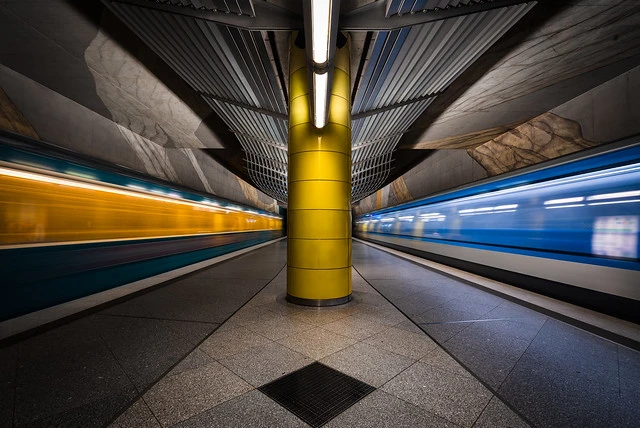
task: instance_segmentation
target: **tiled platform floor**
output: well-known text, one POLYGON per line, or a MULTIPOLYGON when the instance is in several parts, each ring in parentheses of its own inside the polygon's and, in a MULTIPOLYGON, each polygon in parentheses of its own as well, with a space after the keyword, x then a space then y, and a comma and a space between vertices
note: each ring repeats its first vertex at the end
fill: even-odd
POLYGON ((353 302, 343 306, 319 309, 295 306, 284 301, 286 244, 281 242, 208 269, 151 292, 7 348, 0 349, 1 381, 0 426, 101 426, 111 421, 113 427, 306 426, 303 422, 255 388, 317 360, 376 387, 375 391, 331 421, 326 426, 448 426, 452 427, 601 426, 637 426, 640 416, 636 400, 640 391, 640 357, 638 353, 455 280, 354 241, 353 302))

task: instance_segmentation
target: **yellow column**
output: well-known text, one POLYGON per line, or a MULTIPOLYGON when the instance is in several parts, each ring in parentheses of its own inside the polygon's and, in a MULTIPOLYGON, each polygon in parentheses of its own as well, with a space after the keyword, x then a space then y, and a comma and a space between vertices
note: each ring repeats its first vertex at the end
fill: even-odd
POLYGON ((349 43, 337 50, 329 103, 328 123, 321 129, 315 128, 310 111, 311 92, 308 83, 305 50, 295 47, 293 34, 290 55, 290 102, 288 156, 288 236, 287 297, 289 301, 303 305, 322 306, 342 304, 351 300, 351 157, 349 43))

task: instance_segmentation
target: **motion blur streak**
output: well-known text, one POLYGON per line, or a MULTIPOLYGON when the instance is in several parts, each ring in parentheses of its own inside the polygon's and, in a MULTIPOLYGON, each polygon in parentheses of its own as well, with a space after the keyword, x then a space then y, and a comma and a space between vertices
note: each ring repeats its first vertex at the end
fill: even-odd
POLYGON ((640 321, 640 174, 640 144, 635 142, 629 147, 619 148, 578 159, 480 183, 476 185, 363 215, 356 219, 354 235, 502 281, 586 306, 634 321, 640 321))
POLYGON ((57 242, 158 237, 185 235, 266 230, 278 230, 282 228, 282 220, 273 216, 234 209, 230 207, 217 207, 174 198, 133 191, 121 188, 8 168, 0 168, 0 206, 2 210, 0 220, 0 245, 57 242))

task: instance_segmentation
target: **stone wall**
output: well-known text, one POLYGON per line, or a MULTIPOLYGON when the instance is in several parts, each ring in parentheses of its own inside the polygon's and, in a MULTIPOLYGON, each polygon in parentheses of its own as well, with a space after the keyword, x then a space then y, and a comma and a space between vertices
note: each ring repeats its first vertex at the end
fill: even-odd
POLYGON ((277 212, 277 203, 237 177, 199 149, 177 147, 166 148, 26 77, 0 64, 0 84, 5 96, 0 98, 0 110, 4 119, 0 119, 2 128, 66 148, 75 152, 129 168, 135 171, 244 204, 277 212))
POLYGON ((469 149, 463 144, 461 149, 437 149, 430 157, 396 180, 353 206, 356 215, 392 206, 454 188, 488 177, 511 171, 599 145, 634 136, 640 135, 640 67, 636 67, 556 107, 548 112, 533 118, 480 145, 474 142, 469 149))

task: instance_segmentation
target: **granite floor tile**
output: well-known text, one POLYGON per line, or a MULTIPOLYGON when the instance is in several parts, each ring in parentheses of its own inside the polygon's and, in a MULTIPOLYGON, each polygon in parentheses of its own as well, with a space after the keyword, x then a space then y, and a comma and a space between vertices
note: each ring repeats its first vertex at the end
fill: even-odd
POLYGON ((132 386, 130 389, 107 395, 93 401, 79 403, 77 400, 72 402, 77 405, 60 412, 41 418, 31 420, 26 423, 22 423, 16 419, 16 427, 32 428, 41 427, 80 427, 95 428, 102 427, 109 423, 115 414, 121 411, 136 396, 137 392, 132 386))
POLYGON ((217 323, 184 322, 175 322, 169 324, 170 328, 176 333, 186 340, 191 344, 195 346, 204 340, 209 335, 221 325, 217 323))
POLYGON ((495 395, 489 403, 473 426, 475 428, 529 428, 529 425, 499 399, 495 395))
POLYGON ((257 306, 261 309, 265 309, 282 316, 294 315, 304 310, 301 306, 289 303, 283 294, 282 296, 278 298, 264 304, 257 306))
POLYGON ((507 302, 504 298, 483 290, 470 286, 470 290, 463 294, 460 298, 465 299, 474 303, 489 306, 495 308, 507 302))
POLYGON ((488 318, 490 321, 482 321, 474 323, 469 327, 469 333, 465 329, 465 333, 470 334, 474 333, 480 335, 488 337, 495 337, 508 336, 514 339, 530 342, 536 337, 542 325, 537 323, 520 322, 515 320, 507 319, 502 319, 488 318))
POLYGON ((407 320, 394 326, 394 328, 395 328, 403 330, 414 333, 423 334, 425 333, 415 324, 410 320, 407 320))
POLYGON ((511 321, 519 323, 524 323, 536 327, 541 328, 549 317, 538 312, 512 302, 507 301, 486 314, 481 318, 504 319, 508 319, 511 321))
POLYGON ((308 427, 307 425, 287 410, 256 389, 212 408, 176 425, 181 428, 199 428, 258 427, 281 427, 285 428, 308 427))
POLYGON ((351 311, 347 311, 340 307, 328 307, 326 308, 309 308, 298 312, 290 316, 292 318, 311 325, 320 326, 328 324, 342 319, 351 315, 351 311))
POLYGON ((329 356, 320 361, 326 365, 375 387, 379 387, 394 377, 415 362, 415 360, 380 348, 360 342, 348 347, 329 356))
POLYGON ((219 360, 222 364, 255 387, 265 384, 303 367, 313 362, 313 360, 278 343, 272 343, 238 354, 219 360))
POLYGON ((430 291, 420 292, 404 298, 393 301, 396 306, 405 313, 410 316, 421 314, 429 310, 437 307, 455 298, 456 297, 443 296, 430 291))
POLYGON ((500 395, 512 406, 517 409, 530 421, 537 427, 557 427, 562 426, 585 427, 611 427, 620 425, 619 405, 620 399, 619 389, 594 382, 552 369, 546 365, 531 364, 521 360, 516 365, 499 389, 500 395))
POLYGON ((468 313, 476 319, 481 317, 497 307, 501 303, 499 302, 480 303, 474 296, 470 296, 465 294, 465 295, 453 299, 446 302, 446 308, 453 311, 458 310, 462 312, 468 313))
POLYGON ((326 424, 325 427, 335 428, 348 427, 356 427, 365 428, 374 427, 397 428, 429 427, 442 428, 457 428, 458 426, 423 409, 382 391, 378 389, 326 424))
POLYGON ((507 347, 500 352, 494 351, 494 352, 482 347, 478 348, 468 345, 462 342, 451 343, 455 338, 444 344, 447 350, 459 360, 466 368, 491 387, 497 390, 518 361, 523 351, 513 350, 507 347))
POLYGON ((237 326, 234 328, 217 330, 199 346, 199 349, 214 359, 223 359, 239 353, 243 353, 250 349, 266 345, 272 342, 270 340, 242 326, 237 326))
POLYGON ((290 336, 297 335, 313 328, 314 326, 288 316, 281 316, 276 318, 259 322, 246 323, 246 328, 267 338, 274 341, 290 336))
POLYGON ((542 365, 546 367, 580 379, 585 379, 601 383, 616 388, 620 387, 618 374, 619 366, 617 345, 568 325, 559 325, 564 323, 554 320, 548 320, 542 328, 525 353, 522 358, 523 363, 542 365))
POLYGON ((254 389, 245 381, 217 362, 214 363, 174 375, 166 376, 145 393, 144 399, 147 404, 162 426, 170 426, 182 421, 211 408, 216 405, 254 389))
POLYGON ((245 307, 253 307, 266 305, 275 303, 280 297, 284 298, 286 286, 276 289, 264 289, 248 302, 247 302, 245 307))
POLYGON ((140 398, 123 413, 112 423, 109 426, 109 428, 129 428, 133 427, 140 428, 160 428, 161 426, 159 422, 153 414, 143 399, 140 398))
POLYGON ((448 304, 445 304, 426 311, 415 317, 415 321, 419 324, 424 324, 448 322, 454 322, 465 321, 463 322, 474 321, 480 318, 476 313, 466 311, 459 308, 449 308, 448 304))
POLYGON ((17 387, 15 391, 15 424, 19 425, 66 412, 87 405, 91 408, 90 403, 100 402, 109 398, 118 399, 122 394, 127 395, 136 390, 119 365, 109 354, 109 358, 103 358, 71 368, 65 373, 57 372, 47 379, 43 378, 28 381, 18 380, 17 387))
POLYGON ((443 418, 462 426, 471 427, 491 399, 492 395, 483 385, 474 378, 467 376, 460 376, 449 371, 443 370, 427 364, 417 362, 390 381, 382 387, 384 391, 416 405, 443 418))
POLYGON ((15 404, 15 386, 12 380, 4 380, 0 386, 0 397, 3 397, 0 400, 0 427, 12 427, 13 425, 14 410, 15 404))
POLYGON ((470 326, 472 323, 466 323, 443 323, 423 324, 419 324, 419 327, 432 338, 432 339, 441 344, 445 343, 449 339, 470 326))
POLYGON ((472 372, 490 386, 497 389, 529 346, 530 342, 518 339, 513 336, 497 334, 490 330, 485 330, 486 325, 492 322, 481 322, 472 325, 447 341, 443 346, 472 372))
POLYGON ((392 327, 366 339, 365 343, 408 357, 416 361, 421 358, 438 345, 422 332, 415 333, 392 327))
POLYGON ((638 406, 638 393, 627 390, 622 390, 620 396, 619 410, 620 412, 620 427, 629 428, 633 428, 638 426, 638 421, 640 421, 640 406, 638 406))
POLYGON ((235 284, 225 283, 218 279, 219 286, 206 286, 207 278, 189 276, 188 280, 191 284, 185 284, 185 280, 178 281, 126 301, 103 311, 104 314, 139 317, 170 319, 185 321, 212 323, 220 323, 224 321, 265 285, 266 280, 236 280, 235 284))
POLYGON ((623 392, 635 393, 640 394, 640 352, 619 345, 618 349, 619 371, 620 387, 623 392))
POLYGON ((363 320, 350 316, 322 326, 322 328, 357 340, 362 340, 382 331, 386 330, 390 326, 371 320, 363 320))
POLYGON ((408 319, 399 311, 391 305, 388 304, 383 306, 373 307, 366 305, 362 305, 363 310, 358 313, 354 313, 353 317, 364 320, 368 320, 389 326, 394 326, 408 319))
POLYGON ((356 343, 356 340, 324 329, 319 327, 314 328, 295 335, 284 338, 277 342, 293 350, 314 360, 318 360, 356 343))
POLYGON ((389 302, 381 295, 377 293, 371 293, 353 292, 352 296, 355 301, 361 304, 365 305, 370 308, 372 307, 387 306, 389 305, 389 302))
POLYGON ((389 299, 393 301, 407 297, 417 293, 425 291, 428 288, 420 281, 400 281, 393 279, 389 280, 377 280, 372 283, 379 292, 389 299))
POLYGON ((243 307, 231 317, 230 321, 236 324, 244 326, 253 323, 265 322, 282 316, 266 309, 259 307, 243 307))
POLYGON ((205 366, 214 362, 215 360, 210 356, 198 348, 199 349, 195 349, 174 367, 170 371, 169 375, 174 375, 190 370, 196 369, 200 367, 205 366))
POLYGON ((426 355, 419 361, 421 362, 442 370, 448 371, 459 376, 472 376, 470 373, 445 351, 440 347, 438 346, 426 355))
POLYGON ((103 337, 109 348, 129 377, 140 390, 145 389, 172 366, 183 358, 193 348, 194 344, 186 340, 174 331, 181 329, 185 323, 178 321, 141 318, 95 315, 95 331, 103 337))

